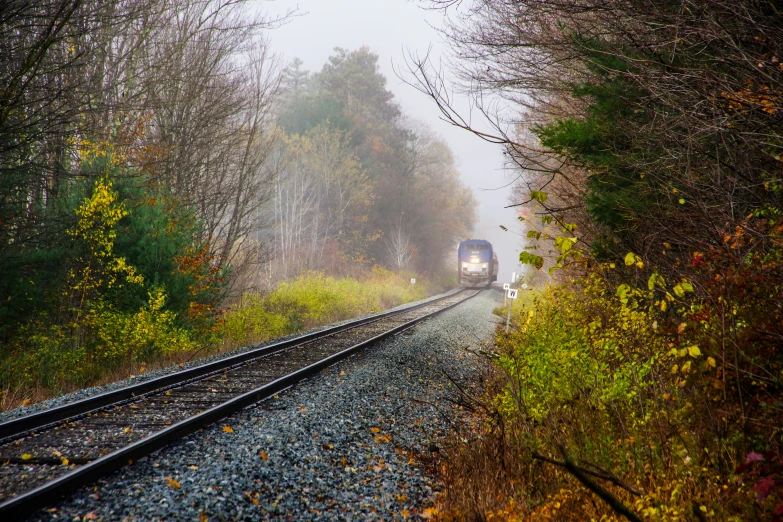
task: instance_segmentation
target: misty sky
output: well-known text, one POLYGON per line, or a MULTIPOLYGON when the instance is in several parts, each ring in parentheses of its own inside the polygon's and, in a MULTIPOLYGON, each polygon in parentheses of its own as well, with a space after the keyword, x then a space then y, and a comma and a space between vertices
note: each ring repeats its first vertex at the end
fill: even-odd
POLYGON ((471 188, 480 204, 477 210, 479 218, 472 236, 489 240, 497 249, 500 262, 499 281, 508 281, 518 265, 519 237, 499 229, 500 224, 519 231, 514 210, 502 208, 509 203, 509 188, 482 190, 505 186, 509 182, 503 169, 502 150, 500 146, 487 143, 467 132, 453 127, 439 119, 439 112, 431 100, 403 82, 395 75, 394 68, 404 69, 404 55, 409 50, 423 55, 432 45, 432 56, 436 59, 449 50, 433 27, 441 26, 441 13, 423 10, 415 0, 257 0, 259 7, 271 15, 279 15, 291 8, 299 8, 301 15, 269 34, 272 48, 286 64, 296 57, 302 59, 306 70, 319 71, 336 46, 354 50, 365 45, 379 56, 379 64, 388 81, 387 88, 392 91, 405 114, 426 123, 447 141, 457 159, 463 182, 471 188))

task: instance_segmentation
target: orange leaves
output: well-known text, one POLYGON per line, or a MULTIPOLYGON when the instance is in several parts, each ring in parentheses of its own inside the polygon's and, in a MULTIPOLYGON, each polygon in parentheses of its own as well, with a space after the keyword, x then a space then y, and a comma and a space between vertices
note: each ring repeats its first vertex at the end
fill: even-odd
POLYGON ((234 431, 230 426, 226 425, 224 425, 222 429, 224 433, 234 433, 234 431))
POLYGON ((265 461, 269 458, 267 453, 265 451, 261 450, 259 454, 260 458, 265 461))
POLYGON ((259 493, 257 492, 252 493, 248 491, 244 491, 245 496, 247 496, 250 501, 257 506, 260 506, 260 500, 258 499, 259 493))
POLYGON ((168 486, 173 489, 180 489, 181 487, 181 483, 171 477, 164 477, 164 479, 168 486))
POLYGON ((370 430, 373 434, 377 434, 374 438, 375 444, 379 444, 383 442, 390 443, 391 441, 391 436, 387 434, 380 435, 380 428, 376 427, 371 427, 370 430))
POLYGON ((384 435, 379 435, 374 437, 374 439, 375 443, 379 444, 384 442, 386 443, 390 443, 391 441, 391 436, 387 434, 382 434, 384 435))
POLYGON ((760 110, 766 114, 772 115, 779 111, 781 106, 783 106, 783 93, 771 90, 769 86, 763 84, 758 86, 748 86, 748 88, 733 92, 721 92, 720 97, 726 100, 728 108, 735 111, 744 109, 749 110, 760 110))

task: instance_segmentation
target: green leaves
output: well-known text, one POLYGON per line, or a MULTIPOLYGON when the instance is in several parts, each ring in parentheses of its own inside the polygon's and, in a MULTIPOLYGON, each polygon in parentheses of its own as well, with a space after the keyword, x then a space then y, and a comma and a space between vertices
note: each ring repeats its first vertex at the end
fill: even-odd
POLYGON ((541 235, 541 233, 536 231, 532 231, 532 230, 527 232, 527 238, 535 239, 536 240, 540 239, 541 235))
POLYGON ((694 291, 693 286, 689 283, 684 280, 672 288, 676 296, 682 298, 686 293, 691 293, 694 291))
POLYGON ((546 192, 540 191, 531 191, 530 194, 530 199, 534 201, 539 201, 537 202, 544 203, 547 199, 548 195, 546 192))
POLYGON ((520 263, 534 266, 538 269, 542 269, 544 262, 543 257, 532 254, 528 252, 520 252, 519 259, 520 263))
POLYGON ((656 285, 665 290, 666 286, 664 278, 656 272, 649 277, 647 285, 649 290, 653 291, 656 285))

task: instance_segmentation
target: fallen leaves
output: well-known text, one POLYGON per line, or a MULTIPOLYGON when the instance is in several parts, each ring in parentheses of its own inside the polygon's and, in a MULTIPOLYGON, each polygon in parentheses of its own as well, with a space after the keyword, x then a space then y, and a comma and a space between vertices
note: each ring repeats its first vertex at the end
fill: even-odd
POLYGON ((376 434, 380 432, 380 429, 376 427, 371 427, 370 430, 371 432, 376 433, 376 434))
POLYGON ((164 477, 165 482, 166 481, 167 485, 173 489, 180 489, 181 487, 181 483, 171 477, 164 477))
POLYGON ((34 458, 35 457, 31 454, 27 453, 21 455, 21 459, 24 461, 30 460, 34 458))
POLYGON ((244 491, 244 493, 256 506, 260 506, 260 502, 258 498, 257 499, 258 494, 256 491, 255 495, 257 496, 253 496, 249 491, 244 491))
POLYGON ((268 455, 264 450, 260 451, 259 455, 262 460, 268 460, 268 455))
POLYGON ((419 515, 421 518, 427 519, 431 519, 437 516, 438 515, 438 511, 436 508, 432 507, 431 508, 427 508, 422 511, 419 515))
POLYGON ((224 432, 229 433, 234 433, 234 431, 230 426, 226 425, 224 425, 222 429, 224 432))

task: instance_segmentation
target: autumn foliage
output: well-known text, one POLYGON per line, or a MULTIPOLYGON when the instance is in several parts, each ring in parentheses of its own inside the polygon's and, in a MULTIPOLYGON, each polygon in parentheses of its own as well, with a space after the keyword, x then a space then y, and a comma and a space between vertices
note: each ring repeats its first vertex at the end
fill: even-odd
MULTIPOLYGON (((497 339, 506 385, 488 425, 498 449, 497 471, 514 485, 498 500, 464 503, 453 511, 456 518, 516 517, 521 519, 780 520, 783 516, 783 440, 780 435, 783 364, 783 237, 783 119, 783 34, 779 6, 769 1, 604 2, 487 1, 463 11, 460 3, 434 1, 452 14, 449 37, 463 59, 459 73, 466 86, 487 100, 496 95, 508 101, 512 114, 495 114, 493 139, 505 145, 508 159, 519 168, 522 181, 515 188, 515 203, 530 210, 519 216, 526 235, 521 260, 538 281, 547 278, 552 285, 518 311, 515 332, 497 339)), ((459 124, 435 72, 424 61, 413 62, 418 84, 459 124)))

